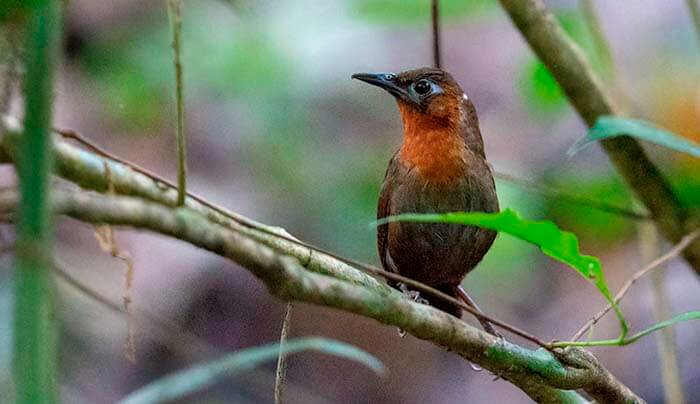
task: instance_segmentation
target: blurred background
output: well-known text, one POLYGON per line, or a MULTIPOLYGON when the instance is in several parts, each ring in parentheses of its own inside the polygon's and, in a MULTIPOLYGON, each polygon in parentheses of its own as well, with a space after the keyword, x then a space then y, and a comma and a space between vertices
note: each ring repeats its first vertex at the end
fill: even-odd
MULTIPOLYGON (((385 93, 349 79, 352 73, 364 71, 397 71, 432 64, 428 0, 327 0, 231 1, 185 1, 183 42, 190 190, 230 209, 268 224, 285 227, 294 236, 349 257, 377 264, 373 221, 379 187, 389 158, 401 142, 401 127, 394 101, 385 93)), ((120 229, 116 234, 119 247, 133 258, 135 273, 132 296, 135 363, 126 355, 127 320, 60 281, 58 314, 62 323, 60 381, 64 403, 109 403, 161 375, 225 352, 278 340, 284 308, 252 275, 228 262, 180 242, 141 232, 120 229)), ((443 62, 477 106, 489 160, 495 170, 632 209, 632 198, 598 146, 590 146, 569 159, 566 149, 585 133, 585 127, 494 0, 443 0, 443 62)), ((57 83, 55 126, 77 131, 118 155, 170 178, 175 178, 174 116, 175 112, 171 39, 165 2, 71 0, 65 19, 64 57, 57 83)), ((477 372, 457 356, 373 321, 324 308, 298 304, 293 317, 291 336, 323 335, 356 345, 380 357, 390 372, 381 379, 359 364, 308 352, 290 358, 288 403, 320 403, 531 402, 521 391, 485 371, 477 372)), ((650 120, 695 141, 700 141, 700 44, 683 0, 594 2, 612 52, 612 62, 596 47, 578 1, 546 1, 585 52, 631 116, 650 120)), ((546 339, 568 337, 605 304, 594 288, 572 271, 543 256, 536 248, 502 234, 485 260, 464 284, 486 312, 546 339)), ((611 289, 616 290, 642 265, 636 221, 560 201, 516 184, 497 182, 502 207, 512 207, 531 219, 549 219, 580 236, 582 251, 601 257, 611 289)), ((56 251, 65 271, 121 305, 125 264, 101 250, 92 227, 66 219, 59 219, 56 251)), ((599 348, 594 351, 612 372, 650 403, 663 403, 659 361, 654 336, 624 348, 599 348)), ((252 372, 227 380, 186 402, 272 402, 274 362, 252 372)), ((686 203, 700 208, 699 160, 646 146, 686 203)), ((700 324, 688 323, 675 327, 682 376, 688 402, 700 402, 700 324)), ((664 271, 673 314, 700 308, 700 278, 678 259, 664 271)), ((654 323, 650 281, 644 278, 621 305, 635 331, 654 323)), ((11 255, 0 256, 0 324, 11 324, 11 255)), ((0 400, 11 387, 10 328, 0 328, 0 400)), ((597 338, 616 336, 616 321, 609 317, 594 329, 597 338)), ((1 186, 13 184, 11 170, 0 170, 1 186)), ((2 224, 2 236, 10 241, 14 229, 2 224)))

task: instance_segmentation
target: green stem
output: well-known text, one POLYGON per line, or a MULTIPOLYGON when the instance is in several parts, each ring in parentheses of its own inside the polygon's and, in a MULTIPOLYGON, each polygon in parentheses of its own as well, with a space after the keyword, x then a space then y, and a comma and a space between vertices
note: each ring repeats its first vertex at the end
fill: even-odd
POLYGON ((600 23, 593 0, 581 0, 580 4, 581 12, 584 17, 589 32, 593 41, 595 48, 596 55, 610 81, 614 83, 614 62, 611 50, 600 23))
POLYGON ((176 120, 176 134, 178 165, 178 191, 177 206, 183 206, 187 195, 186 188, 187 169, 186 162, 186 146, 184 130, 185 123, 184 98, 183 71, 181 60, 181 41, 182 19, 182 0, 168 0, 168 9, 173 35, 173 61, 175 70, 177 119, 176 120))
POLYGON ((49 182, 52 163, 52 153, 50 133, 53 93, 53 74, 58 52, 60 28, 60 1, 49 0, 35 9, 29 19, 26 39, 27 65, 25 104, 25 134, 22 141, 18 170, 21 200, 18 219, 17 264, 15 279, 15 321, 14 356, 17 403, 52 403, 58 400, 56 381, 56 325, 54 313, 54 287, 50 263, 53 239, 49 198, 49 182))

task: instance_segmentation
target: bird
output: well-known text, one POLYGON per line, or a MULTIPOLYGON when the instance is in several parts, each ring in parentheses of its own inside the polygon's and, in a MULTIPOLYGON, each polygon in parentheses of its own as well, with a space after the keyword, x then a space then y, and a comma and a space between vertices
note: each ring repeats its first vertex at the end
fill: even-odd
MULTIPOLYGON (((403 142, 389 162, 379 195, 377 219, 408 213, 482 212, 498 213, 499 205, 491 166, 487 161, 475 106, 451 74, 441 69, 426 67, 395 73, 356 73, 351 77, 387 91, 397 102, 403 126, 403 142)), ((463 301, 482 313, 460 284, 467 274, 475 268, 491 247, 497 235, 495 231, 473 226, 454 224, 393 221, 377 226, 377 244, 380 261, 384 270, 410 278, 463 301)), ((463 310, 456 305, 428 294, 422 296, 430 305, 460 318, 463 310)), ((478 317, 483 328, 491 334, 498 335, 490 323, 478 317)), ((394 287, 407 291, 406 285, 392 283, 394 287)))

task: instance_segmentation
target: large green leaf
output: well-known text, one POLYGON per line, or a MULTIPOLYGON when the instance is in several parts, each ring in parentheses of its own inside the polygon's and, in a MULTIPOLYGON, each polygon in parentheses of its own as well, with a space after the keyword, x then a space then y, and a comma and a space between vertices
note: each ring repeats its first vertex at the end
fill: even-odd
POLYGON ((438 223, 452 223, 466 225, 473 225, 506 233, 538 246, 543 253, 555 259, 568 265, 594 284, 607 301, 612 304, 619 319, 622 331, 621 340, 627 334, 627 324, 619 308, 615 303, 606 283, 600 262, 597 257, 580 254, 578 239, 573 233, 561 230, 552 221, 532 221, 523 219, 514 211, 509 208, 499 213, 461 212, 438 214, 404 214, 385 218, 377 222, 378 225, 393 221, 431 222, 438 223))
POLYGON ((678 135, 654 126, 650 123, 638 120, 609 116, 601 116, 590 129, 584 138, 579 140, 569 149, 568 154, 572 155, 576 153, 588 144, 594 141, 622 136, 630 136, 642 140, 660 145, 673 150, 689 154, 700 159, 700 145, 692 142, 678 135))
MULTIPOLYGON (((171 374, 163 377, 133 392, 119 402, 123 404, 134 404, 159 403, 182 398, 187 395, 210 386, 224 377, 229 377, 251 369, 266 361, 276 359, 280 352, 280 345, 275 343, 242 350, 224 356, 171 374)), ((313 350, 332 355, 353 360, 370 368, 381 375, 385 371, 381 362, 375 357, 364 351, 350 345, 337 341, 321 338, 300 338, 286 342, 281 350, 288 354, 306 350, 313 350)))

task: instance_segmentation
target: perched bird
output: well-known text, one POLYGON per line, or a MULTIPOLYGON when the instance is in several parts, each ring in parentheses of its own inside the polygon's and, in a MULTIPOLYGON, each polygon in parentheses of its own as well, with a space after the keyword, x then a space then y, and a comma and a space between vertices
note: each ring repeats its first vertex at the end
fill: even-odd
MULTIPOLYGON (((403 126, 403 143, 390 161, 380 192, 377 215, 378 219, 404 213, 436 213, 464 211, 498 212, 499 208, 492 172, 486 159, 476 111, 474 105, 449 73, 435 68, 422 68, 398 73, 358 73, 351 77, 384 89, 397 100, 403 126)), ((497 232, 472 226, 448 224, 392 222, 377 228, 379 254, 384 269, 416 280, 476 307, 460 285, 465 276, 479 263, 490 248, 497 232)), ((423 296, 432 305, 460 318, 462 310, 457 306, 431 296, 423 296)), ((481 321, 487 331, 496 334, 488 322, 481 321)))

